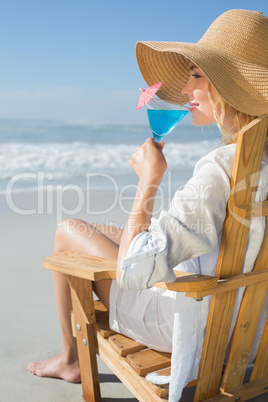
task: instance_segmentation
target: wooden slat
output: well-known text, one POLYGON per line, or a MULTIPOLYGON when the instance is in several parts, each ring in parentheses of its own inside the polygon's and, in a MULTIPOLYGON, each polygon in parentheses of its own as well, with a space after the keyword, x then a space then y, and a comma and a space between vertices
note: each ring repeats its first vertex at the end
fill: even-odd
POLYGON ((208 318, 206 334, 203 347, 203 357, 201 360, 199 372, 199 378, 196 389, 194 402, 204 400, 217 394, 221 377, 224 359, 223 352, 225 353, 228 340, 229 331, 225 329, 230 328, 236 296, 236 291, 229 291, 231 292, 222 293, 212 297, 210 305, 211 312, 217 311, 221 314, 214 314, 210 313, 208 318), (220 358, 219 355, 219 351, 221 351, 220 358), (210 364, 211 369, 208 368, 210 364))
POLYGON ((231 346, 221 386, 221 390, 223 391, 238 387, 243 384, 243 382, 247 367, 254 339, 267 289, 266 283, 260 283, 249 287, 246 289, 240 308, 234 332, 231 346))
MULTIPOLYGON (((160 398, 167 397, 169 394, 169 384, 165 384, 161 386, 159 385, 153 384, 148 381, 147 382, 148 386, 152 389, 157 396, 162 397, 160 398)), ((156 372, 160 375, 170 376, 171 368, 167 368, 156 372)), ((185 389, 188 388, 190 388, 196 386, 197 382, 197 380, 193 380, 186 385, 185 389)))
MULTIPOLYGON (((230 350, 221 386, 221 390, 224 391, 241 386, 243 382, 247 367, 254 339, 267 290, 267 282, 261 282, 247 287, 244 293, 237 319, 230 350)), ((262 272, 263 264, 267 265, 268 257, 268 226, 266 222, 264 238, 254 266, 254 273, 262 272)))
POLYGON ((154 384, 150 383, 145 379, 144 380, 147 385, 148 389, 151 389, 157 397, 162 401, 166 401, 168 400, 169 392, 169 388, 165 388, 164 386, 158 386, 154 384))
POLYGON ((97 363, 96 358, 94 320, 95 315, 94 313, 92 283, 78 278, 67 277, 71 290, 72 304, 74 316, 74 321, 76 332, 76 336, 81 377, 83 396, 86 402, 100 402, 101 399, 97 363), (84 293, 85 288, 88 292, 88 294, 84 293))
MULTIPOLYGON (((231 322, 236 299, 237 291, 233 290, 222 294, 212 295, 211 302, 199 373, 199 380, 196 389, 194 401, 202 400, 217 395, 221 376, 221 372, 225 356, 231 322)), ((252 200, 252 192, 255 193, 258 182, 258 175, 254 173, 259 172, 263 151, 264 143, 268 126, 268 119, 264 119, 245 133, 239 133, 237 141, 236 151, 231 178, 231 190, 230 205, 249 204, 252 200)), ((216 271, 216 275, 221 279, 240 274, 242 269, 246 247, 249 228, 249 221, 233 214, 232 209, 227 211, 227 215, 224 226, 222 236, 216 271)))
POLYGON ((103 338, 107 338, 115 333, 114 331, 110 329, 109 324, 109 313, 107 309, 103 304, 103 303, 98 300, 97 299, 94 303, 95 314, 96 316, 95 328, 103 338))
POLYGON ((124 357, 131 353, 135 353, 142 350, 147 348, 147 347, 136 342, 132 339, 120 334, 116 334, 111 336, 110 336, 108 340, 111 346, 116 350, 119 355, 124 357))
POLYGON ((145 379, 145 381, 147 384, 148 388, 152 389, 152 390, 155 394, 157 396, 160 398, 162 398, 166 397, 167 400, 169 393, 169 385, 162 385, 162 386, 154 384, 150 382, 145 379))
MULTIPOLYGON (((251 379, 252 380, 258 379, 268 375, 268 320, 267 320, 264 332, 262 338, 258 353, 256 359, 254 367, 252 372, 251 379)), ((261 249, 256 260, 255 265, 256 269, 264 267, 267 262, 268 238, 268 218, 266 218, 266 226, 265 231, 264 238, 261 249)))
MULTIPOLYGON (((250 380, 252 380, 259 379, 264 377, 268 377, 268 320, 267 320, 264 332, 262 338, 261 342, 257 356, 250 380)), ((268 384, 268 378, 267 380, 267 386, 268 384)))
POLYGON ((184 389, 190 388, 196 386, 198 381, 198 379, 197 379, 190 381, 185 387, 184 389))
POLYGON ((233 402, 240 401, 238 402, 246 401, 257 396, 268 393, 268 389, 264 387, 266 387, 268 382, 268 377, 263 379, 259 379, 252 382, 228 391, 222 394, 218 394, 218 395, 202 401, 205 402, 233 402))
POLYGON ((116 279, 116 260, 100 257, 91 256, 71 251, 67 251, 61 253, 55 254, 51 256, 44 258, 43 263, 44 268, 76 277, 78 277, 94 281, 102 279, 116 279))
POLYGON ((145 375, 151 372, 153 372, 163 368, 169 367, 171 364, 171 354, 169 353, 158 352, 150 349, 146 349, 141 351, 134 354, 129 354, 126 359, 132 368, 140 375, 145 375))
MULTIPOLYGON (((211 295, 214 295, 228 291, 234 290, 238 288, 255 284, 266 281, 268 281, 268 268, 259 271, 255 271, 242 274, 231 277, 227 279, 222 279, 218 280, 218 286, 209 290, 201 291, 190 292, 186 292, 186 296, 195 298, 199 298, 211 295)), ((268 262, 265 264, 268 265, 268 262)))
POLYGON ((157 371, 157 374, 161 376, 170 376, 171 372, 171 367, 167 367, 169 368, 162 369, 157 371))
POLYGON ((154 287, 175 291, 184 292, 204 291, 206 290, 215 288, 217 285, 217 277, 205 275, 199 275, 187 272, 179 271, 175 270, 174 272, 176 276, 176 280, 172 283, 168 283, 160 282, 155 284, 154 287))
POLYGON ((267 216, 268 214, 268 201, 264 201, 262 202, 255 202, 248 204, 235 205, 232 207, 232 211, 234 214, 246 219, 249 219, 255 217, 267 216))
POLYGON ((268 251, 268 217, 266 217, 266 222, 264 236, 262 244, 260 250, 256 259, 254 267, 254 271, 258 271, 262 270, 267 267, 268 263, 268 255, 267 257, 268 251))
MULTIPOLYGON (((108 312, 105 306, 98 300, 94 302, 96 318, 96 328, 99 335, 108 340, 109 345, 122 357, 125 357, 127 354, 134 353, 147 348, 146 346, 142 345, 127 337, 121 334, 116 333, 110 330, 108 324, 108 312), (111 331, 113 333, 111 336, 111 331)), ((169 386, 167 385, 161 386, 153 384, 148 381, 145 378, 144 381, 147 385, 159 398, 163 398, 168 396, 169 390, 169 386)), ((158 371, 158 375, 170 375, 170 368, 158 371)))
POLYGON ((96 316, 99 314, 103 313, 108 312, 107 308, 104 305, 100 300, 94 300, 94 308, 96 316))
POLYGON ((92 285, 91 281, 82 280, 79 278, 70 276, 66 276, 67 281, 71 289, 75 290, 74 291, 73 296, 80 309, 83 316, 83 320, 88 324, 95 323, 96 319, 95 314, 94 304, 92 296, 92 285), (88 297, 88 292, 90 294, 88 297))
POLYGON ((100 334, 102 337, 106 339, 115 334, 115 331, 111 330, 109 326, 109 312, 100 314, 96 317, 96 321, 95 325, 96 329, 100 334))
POLYGON ((240 261, 244 259, 244 252, 250 220, 247 220, 232 214, 232 210, 231 205, 243 204, 253 202, 252 195, 255 195, 258 183, 258 176, 260 168, 266 134, 268 126, 268 120, 267 118, 260 121, 259 123, 243 134, 239 133, 237 143, 231 179, 231 194, 228 205, 228 212, 224 226, 224 230, 218 260, 216 275, 222 279, 228 277, 238 274, 237 270, 241 269, 240 261))
POLYGON ((99 347, 99 355, 104 362, 127 387, 139 401, 143 401, 158 402, 166 400, 161 398, 155 394, 153 390, 149 387, 147 382, 144 378, 139 376, 132 368, 128 363, 125 358, 123 358, 109 345, 108 341, 101 336, 102 335, 97 334, 98 341, 99 347))

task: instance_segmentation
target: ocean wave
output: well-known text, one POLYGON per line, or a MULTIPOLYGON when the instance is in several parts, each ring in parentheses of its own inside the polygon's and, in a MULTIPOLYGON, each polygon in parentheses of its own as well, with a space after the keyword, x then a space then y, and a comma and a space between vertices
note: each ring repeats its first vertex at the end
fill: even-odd
MULTIPOLYGON (((133 171, 127 162, 136 149, 136 145, 132 144, 93 144, 78 141, 69 143, 41 143, 37 144, 31 143, 5 143, 0 146, 0 180, 7 180, 20 173, 40 172, 53 173, 54 177, 59 178, 75 177, 80 178, 89 173, 127 174, 133 171)), ((170 170, 188 169, 193 167, 198 159, 217 146, 217 141, 204 141, 184 143, 170 143, 166 144, 164 152, 170 170)))

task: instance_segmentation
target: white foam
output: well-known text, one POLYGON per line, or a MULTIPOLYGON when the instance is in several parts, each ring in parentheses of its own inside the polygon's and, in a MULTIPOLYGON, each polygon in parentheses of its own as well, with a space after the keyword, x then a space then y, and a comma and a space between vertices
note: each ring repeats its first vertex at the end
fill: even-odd
MULTIPOLYGON (((128 161, 136 148, 136 145, 114 144, 92 144, 81 142, 72 142, 70 143, 46 143, 38 144, 16 143, 9 143, 1 144, 0 151, 0 180, 7 180, 19 173, 42 171, 48 173, 53 173, 54 177, 61 178, 75 177, 79 178, 83 177, 88 173, 100 172, 103 173, 126 174, 132 171, 128 161)), ((198 159, 204 155, 216 146, 216 142, 204 140, 196 143, 170 143, 166 144, 164 152, 170 169, 176 170, 192 168, 198 159)))

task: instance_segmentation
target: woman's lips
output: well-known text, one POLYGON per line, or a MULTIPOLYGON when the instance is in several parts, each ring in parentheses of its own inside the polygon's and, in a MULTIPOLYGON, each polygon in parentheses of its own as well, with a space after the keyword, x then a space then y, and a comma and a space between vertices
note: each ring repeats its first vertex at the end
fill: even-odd
POLYGON ((190 103, 191 109, 190 107, 190 112, 191 112, 196 109, 199 105, 198 104, 190 103))

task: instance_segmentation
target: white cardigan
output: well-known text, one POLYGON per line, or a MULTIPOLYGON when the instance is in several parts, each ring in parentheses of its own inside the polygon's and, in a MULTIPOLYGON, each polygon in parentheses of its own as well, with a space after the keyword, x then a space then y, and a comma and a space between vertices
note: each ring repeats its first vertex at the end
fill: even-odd
MULTIPOLYGON (((126 258, 121 262, 122 272, 120 287, 124 289, 136 290, 150 288, 158 281, 172 282, 175 278, 173 269, 210 275, 215 275, 216 264, 223 224, 226 212, 226 205, 230 195, 230 180, 236 145, 232 144, 217 149, 202 158, 196 165, 193 176, 183 189, 176 192, 168 211, 163 211, 158 219, 153 218, 148 232, 142 232, 134 238, 128 250, 126 258)), ((172 358, 169 401, 179 401, 183 389, 188 382, 197 377, 206 326, 210 297, 206 297, 202 302, 198 302, 191 298, 185 297, 184 293, 176 293, 176 310, 174 322, 172 358)), ((260 247, 263 237, 265 225, 265 218, 252 218, 243 272, 247 272, 251 270, 260 247)), ((256 201, 262 201, 266 199, 268 191, 268 171, 267 160, 263 160, 256 201)), ((257 347, 267 316, 268 304, 266 300, 255 341, 257 347)), ((239 289, 233 322, 238 311, 244 289, 239 289)), ((151 377, 150 381, 158 381, 151 377)))

